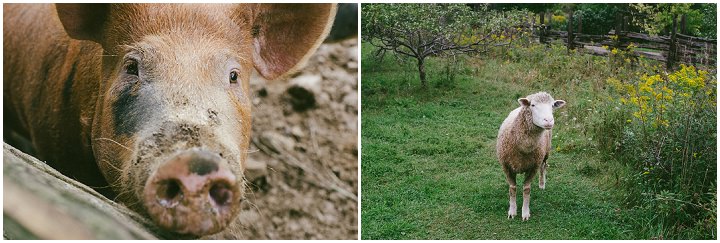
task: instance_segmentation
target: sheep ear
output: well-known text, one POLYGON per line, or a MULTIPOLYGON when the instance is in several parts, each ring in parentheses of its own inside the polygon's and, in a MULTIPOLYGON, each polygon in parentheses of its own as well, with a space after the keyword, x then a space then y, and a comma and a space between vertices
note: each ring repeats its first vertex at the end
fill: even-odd
POLYGON ((62 24, 69 36, 75 39, 88 40, 99 42, 102 34, 103 28, 109 12, 109 4, 81 4, 83 3, 72 4, 58 3, 56 6, 58 16, 62 24))
POLYGON ((563 100, 556 100, 553 105, 554 108, 558 108, 562 107, 567 103, 563 100))
POLYGON ((521 106, 530 106, 530 101, 526 98, 522 98, 518 99, 518 101, 519 102, 521 106))
POLYGON ((328 34, 332 26, 336 11, 336 4, 260 4, 255 10, 253 24, 253 58, 256 70, 264 77, 271 80, 293 72, 303 65, 328 34))

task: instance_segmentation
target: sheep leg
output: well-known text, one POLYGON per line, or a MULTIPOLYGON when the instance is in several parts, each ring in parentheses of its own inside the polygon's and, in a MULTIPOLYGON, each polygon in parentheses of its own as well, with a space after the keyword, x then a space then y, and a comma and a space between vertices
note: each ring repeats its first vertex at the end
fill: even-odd
POLYGON ((530 198, 531 184, 532 180, 536 173, 536 170, 531 170, 525 173, 525 177, 523 189, 523 199, 522 216, 522 220, 524 221, 529 220, 530 214, 529 204, 530 198))
POLYGON ((540 166, 539 184, 539 188, 544 190, 545 188, 546 176, 548 164, 547 166, 547 160, 548 156, 546 155, 543 160, 543 161, 540 166))
POLYGON ((506 175, 506 179, 509 185, 509 204, 508 215, 508 219, 512 219, 513 218, 517 215, 516 196, 516 174, 511 172, 506 171, 505 173, 506 175))

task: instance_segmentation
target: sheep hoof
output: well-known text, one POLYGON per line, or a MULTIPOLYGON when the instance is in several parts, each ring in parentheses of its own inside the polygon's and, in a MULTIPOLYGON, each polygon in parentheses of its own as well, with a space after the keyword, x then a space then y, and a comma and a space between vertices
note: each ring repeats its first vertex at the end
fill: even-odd
POLYGON ((528 212, 527 214, 523 214, 522 217, 522 221, 528 221, 530 217, 530 215, 528 212))
POLYGON ((544 184, 540 184, 539 187, 540 189, 544 190, 545 189, 545 185, 544 184))
POLYGON ((516 213, 508 213, 508 219, 513 219, 516 215, 516 213))

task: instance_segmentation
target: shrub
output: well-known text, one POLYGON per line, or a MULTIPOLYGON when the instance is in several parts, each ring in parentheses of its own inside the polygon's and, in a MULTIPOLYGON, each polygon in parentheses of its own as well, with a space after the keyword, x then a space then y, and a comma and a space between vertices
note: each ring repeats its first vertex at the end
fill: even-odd
POLYGON ((706 71, 690 66, 681 65, 680 70, 667 74, 658 70, 647 72, 630 79, 607 78, 607 82, 610 89, 611 109, 606 109, 605 120, 598 131, 610 134, 596 134, 597 137, 606 137, 600 143, 602 148, 629 167, 631 172, 623 180, 627 192, 625 200, 629 207, 642 211, 655 213, 646 229, 656 228, 654 235, 659 238, 715 238, 716 214, 716 117, 716 79, 706 71))

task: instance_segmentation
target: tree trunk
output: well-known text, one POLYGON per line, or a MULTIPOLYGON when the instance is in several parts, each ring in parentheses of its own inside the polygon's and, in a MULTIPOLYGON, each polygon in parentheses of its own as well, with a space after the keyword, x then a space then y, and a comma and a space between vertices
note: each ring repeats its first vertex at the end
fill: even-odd
POLYGON ((4 143, 3 152, 3 237, 8 239, 153 239, 168 237, 167 233, 161 233, 154 224, 145 218, 121 205, 110 200, 88 187, 61 174, 57 171, 40 161, 4 143))
POLYGON ((421 83, 422 88, 425 89, 427 88, 426 77, 425 69, 424 64, 424 58, 419 58, 418 61, 418 67, 419 75, 421 83))

